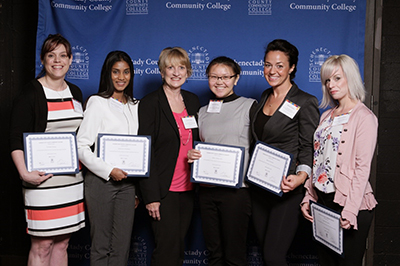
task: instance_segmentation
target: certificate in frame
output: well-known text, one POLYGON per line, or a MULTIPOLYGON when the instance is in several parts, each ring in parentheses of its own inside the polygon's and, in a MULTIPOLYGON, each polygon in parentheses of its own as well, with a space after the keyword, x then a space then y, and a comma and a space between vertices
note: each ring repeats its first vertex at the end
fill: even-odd
POLYGON ((343 229, 340 224, 341 214, 321 204, 317 203, 313 201, 310 201, 310 211, 313 218, 312 229, 313 227, 313 238, 317 241, 329 248, 344 258, 343 243, 343 229))
POLYGON ((24 143, 25 164, 28 171, 41 171, 46 172, 46 174, 60 175, 65 174, 75 174, 79 173, 79 163, 77 149, 76 136, 76 132, 53 132, 43 133, 32 132, 28 133, 23 133, 24 143))
POLYGON ((191 182, 196 183, 201 183, 216 186, 239 188, 242 186, 243 178, 243 168, 245 148, 244 147, 225 145, 202 142, 194 141, 194 148, 201 151, 202 156, 199 160, 195 160, 192 165, 191 178, 191 182))
POLYGON ((288 175, 291 162, 293 157, 292 154, 283 151, 260 141, 257 141, 252 155, 250 161, 246 177, 246 181, 253 184, 258 186, 279 196, 283 195, 280 185, 283 177, 288 175))
POLYGON ((98 157, 104 161, 128 173, 128 177, 149 177, 150 173, 151 145, 151 137, 149 136, 128 135, 114 134, 98 134, 98 157))

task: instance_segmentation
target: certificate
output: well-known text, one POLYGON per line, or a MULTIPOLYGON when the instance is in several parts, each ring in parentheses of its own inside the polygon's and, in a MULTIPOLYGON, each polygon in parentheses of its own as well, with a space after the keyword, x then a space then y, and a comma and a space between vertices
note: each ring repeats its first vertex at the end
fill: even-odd
POLYGON ((290 154, 268 145, 262 142, 257 142, 254 149, 249 165, 247 173, 247 181, 273 193, 279 196, 283 195, 281 188, 281 183, 283 176, 287 176, 292 159, 292 155, 290 154))
POLYGON ((340 214, 320 204, 310 201, 310 206, 311 214, 313 218, 313 236, 315 240, 321 243, 340 255, 343 256, 343 229, 340 225, 340 214))
POLYGON ((200 151, 202 156, 199 160, 195 160, 192 165, 192 171, 191 182, 198 183, 202 183, 212 185, 239 188, 241 187, 243 178, 243 167, 245 147, 231 146, 201 142, 194 142, 194 148, 200 151))
POLYGON ((24 133, 25 163, 28 171, 42 171, 47 173, 56 175, 63 174, 75 174, 79 172, 79 164, 77 151, 76 136, 75 132, 64 133, 60 132, 61 133, 50 132, 52 133, 24 133))
POLYGON ((128 176, 141 177, 148 177, 150 172, 149 168, 150 166, 150 156, 151 152, 150 148, 151 142, 151 137, 149 136, 126 135, 108 134, 99 134, 98 139, 98 157, 111 165, 128 173, 128 176))

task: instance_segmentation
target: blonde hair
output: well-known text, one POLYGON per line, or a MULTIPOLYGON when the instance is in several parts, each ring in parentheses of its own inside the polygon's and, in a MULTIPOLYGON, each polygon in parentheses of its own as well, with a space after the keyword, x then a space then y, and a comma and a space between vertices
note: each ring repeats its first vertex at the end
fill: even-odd
POLYGON ((350 98, 360 100, 362 103, 365 99, 365 88, 362 80, 357 62, 352 58, 347 55, 344 54, 340 55, 334 55, 329 57, 322 65, 320 75, 322 86, 323 97, 319 108, 324 108, 328 106, 334 107, 338 104, 337 101, 332 98, 326 86, 326 82, 332 75, 336 71, 340 68, 342 69, 348 84, 349 94, 350 98))
POLYGON ((184 65, 186 68, 188 77, 190 77, 192 73, 192 69, 191 65, 190 60, 187 53, 183 48, 179 47, 167 47, 161 51, 158 62, 159 69, 162 74, 168 66, 173 65, 184 65))

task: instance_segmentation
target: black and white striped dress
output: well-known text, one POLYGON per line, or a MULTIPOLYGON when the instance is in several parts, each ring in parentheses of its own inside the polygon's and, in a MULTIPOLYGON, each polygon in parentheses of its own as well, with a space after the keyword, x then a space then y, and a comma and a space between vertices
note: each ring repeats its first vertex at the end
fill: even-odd
MULTIPOLYGON (((85 226, 84 202, 83 179, 81 171, 78 175, 56 175, 50 178, 38 186, 33 186, 23 181, 23 192, 25 203, 25 210, 27 222, 27 230, 28 234, 36 236, 53 236, 71 233, 77 231, 85 226)), ((44 87, 44 91, 47 99, 48 115, 46 132, 75 132, 81 123, 83 116, 82 114, 74 110, 73 99, 69 86, 63 91, 55 91, 44 87)))

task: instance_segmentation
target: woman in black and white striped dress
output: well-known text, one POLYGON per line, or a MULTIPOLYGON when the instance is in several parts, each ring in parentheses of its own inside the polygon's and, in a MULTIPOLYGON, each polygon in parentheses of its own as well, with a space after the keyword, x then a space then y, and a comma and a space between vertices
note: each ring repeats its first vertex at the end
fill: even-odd
POLYGON ((27 232, 31 237, 31 247, 28 260, 28 265, 68 265, 67 247, 71 234, 85 226, 85 221, 83 197, 83 178, 81 173, 74 175, 54 175, 39 171, 28 172, 25 165, 23 139, 23 132, 76 132, 83 118, 82 107, 82 93, 78 87, 68 82, 64 78, 72 62, 71 46, 67 40, 59 34, 48 36, 42 47, 41 58, 43 69, 38 78, 28 83, 15 101, 12 114, 10 143, 12 158, 16 166, 23 184, 23 192, 25 203, 25 210, 27 222, 27 232))

